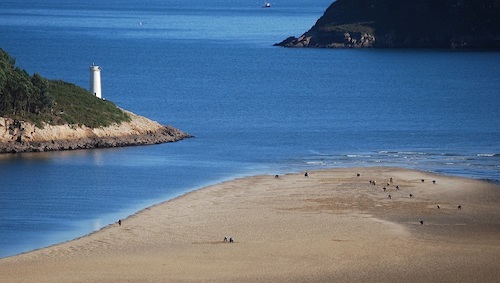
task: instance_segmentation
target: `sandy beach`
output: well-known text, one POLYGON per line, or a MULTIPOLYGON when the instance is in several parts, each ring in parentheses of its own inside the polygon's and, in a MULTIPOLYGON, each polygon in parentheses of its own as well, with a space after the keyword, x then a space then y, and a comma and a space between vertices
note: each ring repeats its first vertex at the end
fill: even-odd
POLYGON ((333 169, 309 172, 307 178, 303 172, 283 175, 276 178, 274 174, 237 179, 201 189, 164 203, 151 207, 89 235, 61 244, 0 260, 0 282, 498 282, 500 275, 500 187, 491 183, 397 168, 377 167, 365 168, 333 169), (234 243, 224 242, 224 236, 234 239, 234 243))

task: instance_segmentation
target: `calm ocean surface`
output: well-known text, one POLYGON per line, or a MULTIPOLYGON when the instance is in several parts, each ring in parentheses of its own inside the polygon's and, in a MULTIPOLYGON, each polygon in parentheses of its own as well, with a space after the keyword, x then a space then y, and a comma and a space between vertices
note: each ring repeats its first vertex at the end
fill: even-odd
POLYGON ((329 5, 327 0, 306 1, 298 0, 276 1, 271 9, 262 9, 257 1, 192 0, 178 1, 94 1, 41 0, 12 1, 0 0, 0 47, 16 58, 17 65, 31 73, 35 72, 52 79, 63 79, 87 88, 89 83, 89 64, 102 65, 103 96, 121 107, 165 124, 170 124, 196 137, 181 142, 151 146, 0 156, 0 258, 64 241, 87 234, 148 206, 209 184, 253 174, 273 174, 336 167, 369 166, 396 166, 500 182, 500 53, 432 50, 363 50, 283 49, 271 45, 291 35, 300 35, 311 27, 329 5))

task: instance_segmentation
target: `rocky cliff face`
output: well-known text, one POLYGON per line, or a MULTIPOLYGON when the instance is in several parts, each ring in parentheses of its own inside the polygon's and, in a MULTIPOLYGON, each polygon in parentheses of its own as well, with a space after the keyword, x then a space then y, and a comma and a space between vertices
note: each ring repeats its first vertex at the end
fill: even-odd
POLYGON ((127 112, 133 120, 117 125, 92 129, 84 126, 68 125, 63 125, 53 126, 45 124, 43 128, 38 128, 33 124, 8 118, 4 118, 0 117, 0 153, 34 152, 60 150, 113 147, 154 144, 177 141, 189 137, 189 135, 181 131, 170 126, 165 126, 141 116, 127 112))
POLYGON ((422 47, 433 48, 481 48, 500 49, 500 0, 356 0, 337 0, 326 10, 324 14, 311 29, 298 38, 290 37, 275 45, 287 47, 353 48, 372 47, 418 48, 422 47))

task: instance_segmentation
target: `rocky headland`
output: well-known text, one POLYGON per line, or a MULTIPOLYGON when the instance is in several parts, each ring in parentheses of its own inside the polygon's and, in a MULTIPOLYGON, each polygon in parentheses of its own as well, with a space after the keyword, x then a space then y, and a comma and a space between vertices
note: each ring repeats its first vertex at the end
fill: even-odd
POLYGON ((2 49, 0 49, 0 153, 36 152, 47 151, 81 149, 129 146, 154 144, 177 141, 191 136, 170 126, 165 126, 156 122, 117 107, 113 102, 101 98, 74 84, 59 80, 49 80, 36 73, 32 75, 15 65, 15 59, 2 49))
POLYGON ((38 127, 32 123, 9 118, 0 117, 0 153, 38 152, 49 151, 117 147, 156 144, 177 141, 192 136, 170 126, 165 126, 141 116, 122 110, 130 116, 131 120, 127 122, 116 123, 110 126, 95 128, 90 128, 86 126, 66 124, 64 125, 54 125, 44 124, 43 127, 38 127))
POLYGON ((407 0, 337 0, 328 7, 324 14, 311 29, 298 38, 292 36, 274 45, 286 47, 346 48, 442 48, 465 49, 500 49, 500 0, 423 0, 419 1, 407 0))

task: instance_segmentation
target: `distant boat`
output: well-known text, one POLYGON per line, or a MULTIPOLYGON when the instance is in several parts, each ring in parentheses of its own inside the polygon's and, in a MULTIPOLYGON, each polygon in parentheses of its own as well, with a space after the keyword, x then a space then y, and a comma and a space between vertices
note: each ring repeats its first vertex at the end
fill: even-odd
POLYGON ((262 6, 262 8, 270 8, 271 7, 271 3, 267 2, 265 2, 262 6))

